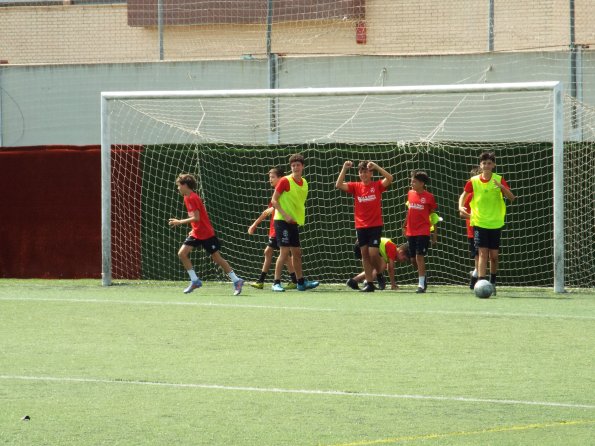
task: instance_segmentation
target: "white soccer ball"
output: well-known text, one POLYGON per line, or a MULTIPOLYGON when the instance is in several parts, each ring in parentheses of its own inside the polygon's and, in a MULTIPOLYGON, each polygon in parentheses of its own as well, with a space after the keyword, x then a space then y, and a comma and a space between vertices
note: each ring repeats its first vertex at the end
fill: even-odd
POLYGON ((474 292, 477 298, 488 298, 492 295, 494 291, 494 287, 493 286, 489 281, 485 280, 480 280, 475 284, 474 288, 474 292))

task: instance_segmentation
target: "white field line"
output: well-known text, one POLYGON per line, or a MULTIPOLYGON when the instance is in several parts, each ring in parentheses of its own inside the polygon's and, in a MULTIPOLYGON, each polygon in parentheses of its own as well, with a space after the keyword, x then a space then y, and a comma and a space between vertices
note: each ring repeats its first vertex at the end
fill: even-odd
POLYGON ((504 399, 490 399, 463 397, 434 396, 426 395, 392 394, 360 392, 351 392, 332 390, 290 389, 216 385, 212 384, 176 383, 124 380, 85 378, 38 376, 0 375, 1 380, 71 383, 110 384, 148 386, 171 388, 185 388, 230 391, 287 394, 315 395, 326 396, 395 399, 440 401, 453 402, 476 403, 511 405, 520 405, 533 406, 556 407, 578 409, 595 409, 595 404, 563 403, 555 402, 512 400, 504 399))
POLYGON ((559 319, 595 320, 595 316, 583 316, 556 314, 492 312, 486 311, 461 311, 439 310, 415 310, 381 309, 360 308, 356 310, 352 308, 347 309, 335 308, 314 307, 271 305, 264 305, 233 303, 197 302, 165 301, 147 301, 125 300, 93 299, 53 298, 3 297, 0 301, 58 302, 82 303, 105 304, 161 306, 184 306, 207 307, 238 308, 293 311, 332 312, 361 313, 379 313, 388 314, 392 313, 403 314, 428 314, 464 316, 507 317, 530 318, 559 319))

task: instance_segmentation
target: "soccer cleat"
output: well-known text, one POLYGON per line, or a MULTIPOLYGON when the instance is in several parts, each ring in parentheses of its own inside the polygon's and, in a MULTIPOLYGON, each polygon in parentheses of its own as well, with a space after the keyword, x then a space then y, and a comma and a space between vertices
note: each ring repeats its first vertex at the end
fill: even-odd
POLYGON ((272 287, 272 291, 277 292, 283 292, 286 290, 279 284, 273 284, 272 287))
POLYGON ((284 288, 287 289, 295 289, 297 288, 297 284, 293 282, 290 282, 286 284, 284 288))
POLYGON ((357 282, 352 278, 351 278, 345 283, 347 284, 345 285, 354 290, 359 290, 359 286, 357 282))
POLYGON ((422 294, 426 292, 426 290, 422 287, 418 287, 416 291, 417 294, 422 294))
POLYGON ((362 292, 374 292, 376 288, 373 284, 369 283, 368 283, 359 291, 362 292))
POLYGON ((192 292, 196 289, 201 287, 202 285, 202 281, 199 279, 195 280, 197 281, 191 281, 190 285, 185 289, 184 288, 184 293, 187 294, 192 292))
POLYGON ((471 272, 469 286, 470 289, 473 290, 479 278, 475 276, 473 276, 473 272, 471 272))
POLYGON ((386 279, 383 274, 379 274, 377 275, 378 289, 383 290, 386 288, 386 279))
POLYGON ((262 282, 253 282, 249 285, 251 285, 251 287, 258 289, 263 289, 264 285, 264 283, 262 282))
POLYGON ((234 291, 233 294, 235 296, 240 295, 242 291, 242 288, 244 284, 244 280, 240 278, 235 282, 233 284, 234 291))
POLYGON ((423 287, 424 293, 427 289, 428 283, 427 274, 426 272, 426 275, 424 279, 424 285, 423 287))
POLYGON ((315 288, 319 286, 319 282, 315 281, 304 281, 303 285, 298 283, 297 286, 298 291, 306 291, 306 290, 315 288))

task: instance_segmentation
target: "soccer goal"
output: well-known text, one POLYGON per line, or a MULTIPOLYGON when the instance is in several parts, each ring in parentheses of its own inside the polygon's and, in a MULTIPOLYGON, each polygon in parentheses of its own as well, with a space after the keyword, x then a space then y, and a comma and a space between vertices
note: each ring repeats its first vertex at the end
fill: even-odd
MULTIPOLYGON (((568 280, 580 287, 579 279, 594 282, 592 271, 581 266, 585 256, 593 256, 594 247, 573 239, 583 250, 565 244, 565 233, 576 239, 594 218, 593 208, 585 208, 576 193, 592 193, 592 182, 564 182, 564 171, 592 156, 593 144, 580 138, 568 143, 565 154, 565 125, 571 128, 569 107, 559 82, 516 83, 354 88, 319 88, 206 91, 103 92, 101 96, 102 157, 102 215, 103 285, 118 279, 145 280, 185 280, 185 275, 176 254, 189 229, 167 227, 168 218, 185 215, 184 204, 175 187, 175 177, 182 172, 194 173, 216 232, 223 243, 222 252, 243 278, 258 278, 267 237, 266 223, 252 236, 246 231, 254 219, 265 209, 273 192, 268 182, 268 169, 278 164, 288 170, 288 156, 298 152, 306 156, 305 176, 310 184, 306 223, 302 232, 305 274, 324 283, 342 283, 361 267, 353 255, 354 230, 352 198, 333 187, 344 160, 373 160, 393 174, 396 181, 383 196, 384 235, 400 243, 405 241, 401 228, 406 213, 405 200, 412 169, 424 169, 430 177, 429 190, 436 196, 441 217, 438 245, 432 247, 427 259, 431 284, 466 284, 471 266, 464 221, 458 215, 458 198, 482 151, 495 151, 497 162, 496 172, 504 176, 518 198, 509 208, 502 243, 499 281, 506 285, 551 287, 562 293, 568 280)), ((193 259, 201 278, 225 279, 202 252, 193 259)), ((415 275, 410 266, 397 267, 397 279, 401 284, 414 283, 415 275)), ((347 175, 347 181, 358 181, 355 168, 347 175)))

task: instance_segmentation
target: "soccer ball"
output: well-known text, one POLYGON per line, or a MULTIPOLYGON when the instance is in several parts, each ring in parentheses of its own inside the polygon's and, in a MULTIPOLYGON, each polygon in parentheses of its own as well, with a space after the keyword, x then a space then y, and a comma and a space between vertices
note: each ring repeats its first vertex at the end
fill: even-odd
POLYGON ((493 294, 494 288, 492 284, 489 281, 485 280, 480 280, 475 284, 474 291, 476 297, 481 298, 488 298, 493 294))

